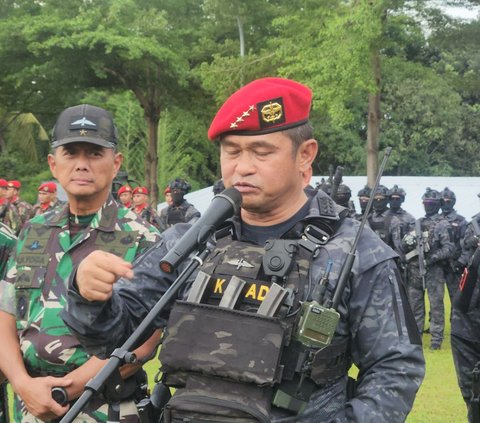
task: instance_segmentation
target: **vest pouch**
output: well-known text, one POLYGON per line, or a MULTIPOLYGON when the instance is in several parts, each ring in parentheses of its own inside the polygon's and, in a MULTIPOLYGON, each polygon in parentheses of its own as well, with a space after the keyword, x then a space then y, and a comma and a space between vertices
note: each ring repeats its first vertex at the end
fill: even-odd
MULTIPOLYGON (((280 363, 285 340, 286 329, 280 319, 267 317, 258 314, 210 305, 180 301, 176 301, 171 311, 159 357, 162 367, 162 372, 167 374, 167 381, 169 375, 194 373, 262 386, 272 386, 280 382, 283 368, 280 363)), ((176 387, 182 387, 180 382, 176 387)))
POLYGON ((228 381, 217 378, 199 375, 190 375, 184 388, 177 390, 172 398, 164 408, 164 423, 270 423, 269 415, 271 396, 271 389, 259 387, 252 384, 228 381))

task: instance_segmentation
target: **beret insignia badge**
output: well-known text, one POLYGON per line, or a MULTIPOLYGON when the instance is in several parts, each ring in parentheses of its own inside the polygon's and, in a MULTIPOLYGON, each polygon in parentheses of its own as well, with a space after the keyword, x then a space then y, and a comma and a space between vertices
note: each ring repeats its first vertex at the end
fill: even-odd
POLYGON ((283 100, 281 97, 274 99, 264 102, 257 104, 259 115, 260 128, 265 128, 283 123, 285 122, 285 116, 283 104, 283 100))

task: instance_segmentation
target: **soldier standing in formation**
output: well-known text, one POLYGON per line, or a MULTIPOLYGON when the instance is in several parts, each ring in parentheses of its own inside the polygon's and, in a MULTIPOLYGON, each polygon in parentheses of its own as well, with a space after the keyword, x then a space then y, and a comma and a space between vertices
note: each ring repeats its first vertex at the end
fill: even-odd
POLYGON ((200 212, 190 203, 183 197, 190 191, 191 187, 184 179, 177 178, 169 183, 170 192, 172 200, 172 204, 169 205, 161 210, 160 215, 160 231, 163 231, 177 223, 192 223, 192 224, 200 218, 200 212))
POLYGON ((132 203, 132 192, 133 192, 132 188, 128 185, 124 185, 119 188, 117 195, 118 199, 123 206, 127 208, 132 208, 133 204, 132 203))
MULTIPOLYGON (((225 222, 212 240, 212 252, 205 258, 193 285, 207 285, 204 297, 173 305, 173 310, 156 316, 155 326, 164 327, 170 314, 160 358, 166 367, 165 382, 179 387, 165 408, 165 421, 239 421, 316 423, 337 421, 404 422, 424 375, 424 361, 421 343, 394 260, 395 254, 366 226, 360 236, 353 272, 347 269, 346 289, 337 286, 339 276, 359 227, 359 222, 345 216, 345 210, 320 190, 311 198, 304 192, 305 178, 317 153, 318 146, 308 120, 312 96, 310 89, 294 81, 280 78, 263 78, 247 84, 231 96, 219 110, 209 129, 208 138, 219 141, 222 178, 231 195, 242 193, 242 207, 233 218, 225 222), (340 295, 338 326, 334 325, 332 341, 320 346, 300 336, 299 323, 310 314, 300 302, 327 304, 335 291, 340 295), (356 389, 347 393, 348 370, 352 362, 360 369, 356 389), (277 307, 263 311, 276 292, 292 293, 279 302, 277 307), (235 296, 238 292, 238 301, 229 308, 217 306, 235 296), (279 258, 293 260, 293 266, 278 267, 279 258), (313 241, 323 234, 322 246, 313 241)), ((105 354, 127 337, 175 279, 188 260, 172 274, 161 271, 158 264, 188 225, 176 225, 162 234, 162 242, 136 262, 135 268, 104 252, 93 252, 80 265, 68 296, 68 310, 61 314, 71 329, 84 335, 82 340, 91 352, 105 354)))
POLYGON ((374 195, 373 207, 373 211, 368 218, 368 224, 372 229, 380 238, 384 242, 393 249, 397 251, 399 250, 401 241, 400 236, 400 222, 397 217, 389 213, 388 202, 389 204, 389 192, 388 188, 382 185, 379 185, 377 191, 370 195, 374 195))
POLYGON ((13 180, 8 182, 7 197, 8 201, 15 206, 19 214, 20 220, 20 228, 18 232, 25 223, 28 220, 32 217, 33 213, 33 206, 28 203, 20 198, 21 183, 17 180, 13 180))
MULTIPOLYGON (((68 401, 73 401, 83 392, 85 384, 106 364, 101 360, 89 355, 63 323, 59 315, 65 304, 69 278, 74 269, 89 252, 96 250, 106 251, 130 262, 160 238, 158 231, 129 210, 119 206, 110 193, 112 182, 124 158, 117 150, 117 132, 110 114, 103 109, 89 105, 79 105, 64 110, 59 116, 53 132, 52 153, 47 157, 51 172, 67 193, 68 204, 36 217, 27 222, 20 235, 5 278, 0 281, 0 332, 3 336, 0 351, 0 370, 8 379, 14 391, 14 422, 31 423, 58 418, 68 411, 68 404, 60 405, 51 397, 51 388, 57 386, 65 389, 68 401)), ((136 386, 141 364, 128 364, 121 371, 125 381, 125 397, 121 404, 122 421, 138 422, 136 406, 131 398, 136 386)), ((107 421, 107 404, 104 396, 98 396, 86 408, 78 421, 95 422, 107 421)), ((155 331, 150 339, 136 350, 141 361, 150 355, 158 345, 159 333, 155 331)))
POLYGON ((454 208, 456 201, 456 194, 447 187, 441 192, 441 204, 442 216, 450 223, 452 232, 452 237, 454 245, 454 250, 451 257, 445 261, 444 272, 448 293, 452 303, 457 290, 460 278, 464 268, 464 266, 458 261, 462 253, 462 242, 464 238, 467 224, 465 217, 457 213, 454 208))
POLYGON ((57 186, 55 182, 47 182, 41 184, 38 188, 38 202, 33 207, 32 216, 34 217, 52 210, 61 204, 57 198, 57 186))
POLYGON ((146 187, 139 186, 133 189, 132 206, 133 211, 143 219, 149 223, 153 225, 158 229, 160 225, 159 217, 153 208, 149 203, 149 193, 146 187))
POLYGON ((16 207, 8 201, 8 182, 4 179, 0 179, 0 223, 4 224, 8 227, 17 235, 21 228, 21 222, 20 215, 16 207))
POLYGON ((360 213, 357 214, 356 217, 357 220, 362 220, 363 216, 369 200, 371 193, 371 188, 369 188, 367 184, 362 189, 358 191, 357 195, 359 203, 360 209, 360 213))
POLYGON ((437 350, 441 348, 444 336, 445 313, 444 306, 445 275, 443 269, 453 253, 454 245, 451 235, 451 225, 439 214, 441 203, 441 196, 438 191, 428 188, 422 197, 425 214, 420 220, 421 234, 415 234, 415 228, 411 226, 411 232, 403 238, 403 249, 407 259, 408 273, 408 288, 409 296, 419 333, 423 333, 425 321, 425 289, 427 292, 430 304, 430 331, 431 337, 430 350, 437 350), (422 277, 417 247, 423 243, 418 241, 419 236, 423 237, 425 264, 426 273, 422 277))

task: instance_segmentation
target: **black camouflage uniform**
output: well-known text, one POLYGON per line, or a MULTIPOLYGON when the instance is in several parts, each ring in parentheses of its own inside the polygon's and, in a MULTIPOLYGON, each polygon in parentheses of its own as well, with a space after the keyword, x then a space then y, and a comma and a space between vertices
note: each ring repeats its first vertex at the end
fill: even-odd
POLYGON ((425 248, 424 252, 426 273, 424 279, 420 275, 418 256, 415 249, 416 245, 405 240, 409 237, 416 239, 414 226, 411 228, 411 232, 405 236, 402 243, 407 260, 409 279, 408 291, 411 305, 418 327, 419 333, 423 333, 425 317, 425 289, 427 290, 430 306, 430 326, 431 340, 430 349, 435 350, 440 349, 444 335, 444 321, 445 317, 444 306, 444 287, 445 283, 444 268, 445 263, 449 260, 453 253, 454 246, 451 233, 451 227, 447 220, 438 214, 441 203, 441 197, 438 191, 428 188, 422 198, 426 215, 420 219, 421 229, 423 235, 425 248))
POLYGON ((389 192, 388 188, 380 184, 374 196, 373 207, 373 211, 368 218, 368 224, 372 229, 380 238, 384 242, 396 251, 400 250, 401 237, 400 236, 400 221, 396 216, 389 214, 388 201, 389 203, 389 192))
POLYGON ((441 193, 442 201, 441 205, 442 215, 450 224, 452 228, 452 233, 454 245, 454 250, 452 255, 449 260, 445 262, 444 270, 446 283, 449 296, 452 302, 458 288, 459 280, 464 267, 459 260, 462 253, 462 248, 461 243, 464 238, 467 224, 465 217, 457 213, 454 208, 456 201, 455 193, 446 187, 441 193))
MULTIPOLYGON (((393 259, 397 255, 379 240, 367 226, 358 247, 352 278, 344 291, 339 311, 341 316, 334 341, 335 345, 347 345, 348 358, 339 360, 344 369, 327 382, 319 375, 320 385, 316 386, 315 391, 302 416, 294 416, 274 406, 272 421, 285 422, 341 422, 354 421, 403 422, 410 408, 417 389, 423 377, 424 366, 421 342, 408 306, 408 301, 393 259), (360 368, 369 369, 360 373, 354 398, 349 400, 345 398, 347 375, 350 360, 360 368)), ((163 234, 163 242, 144 256, 135 269, 135 282, 120 280, 108 305, 90 303, 82 298, 74 290, 69 293, 69 314, 64 313, 63 318, 73 331, 83 332, 86 336, 82 341, 92 353, 105 355, 138 326, 141 317, 147 313, 170 285, 174 277, 158 271, 158 264, 166 251, 166 246, 174 243, 185 225, 178 225, 163 234), (101 326, 94 323, 98 319, 103 322, 101 326), (139 297, 138 292, 149 293, 139 297), (109 349, 105 349, 105 343, 110 343, 109 349)), ((340 226, 310 266, 315 285, 324 273, 329 259, 335 263, 329 278, 328 290, 331 294, 335 286, 340 269, 358 228, 358 223, 346 217, 340 226)), ((311 201, 301 223, 316 218, 332 223, 338 220, 341 209, 329 205, 329 200, 321 191, 311 201)), ((230 271, 242 278, 247 278, 250 268, 230 265, 230 271)), ((211 257, 225 256, 224 263, 232 261, 227 259, 232 252, 223 252, 226 247, 222 242, 222 250, 215 249, 211 257)), ((238 241, 241 222, 237 220, 233 223, 234 240, 238 241)), ((167 318, 165 314, 156 318, 156 326, 161 327, 165 326, 167 318)), ((248 347, 240 354, 251 355, 252 349, 248 347)), ((244 307, 255 305, 246 298, 244 307)), ((299 237, 295 231, 287 236, 299 237)), ((245 257, 248 263, 255 261, 245 257)), ((247 337, 253 336, 247 330, 247 337)), ((299 287, 302 292, 306 287, 299 287)))
MULTIPOLYGON (((462 253, 458 260, 459 266, 464 267, 468 264, 475 251, 479 245, 480 239, 480 212, 472 216, 471 221, 467 223, 463 239, 461 241, 462 253)), ((477 196, 480 197, 480 194, 477 196)))

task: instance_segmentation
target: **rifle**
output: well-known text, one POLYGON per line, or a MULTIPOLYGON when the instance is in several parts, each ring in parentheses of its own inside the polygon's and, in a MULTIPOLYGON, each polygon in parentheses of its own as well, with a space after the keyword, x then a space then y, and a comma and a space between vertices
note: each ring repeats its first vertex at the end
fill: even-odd
POLYGON ((336 201, 336 197, 339 186, 341 184, 343 175, 343 170, 344 168, 340 166, 337 166, 333 179, 332 190, 330 195, 333 201, 336 201))
POLYGON ((416 247, 418 254, 419 271, 422 278, 422 284, 424 291, 426 287, 425 277, 426 273, 425 262, 425 258, 424 254, 425 248, 423 234, 421 227, 420 219, 416 219, 415 223, 416 247))

